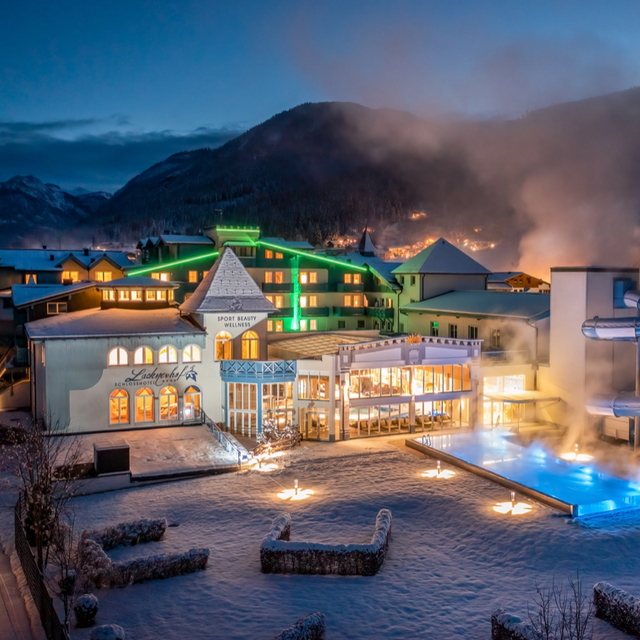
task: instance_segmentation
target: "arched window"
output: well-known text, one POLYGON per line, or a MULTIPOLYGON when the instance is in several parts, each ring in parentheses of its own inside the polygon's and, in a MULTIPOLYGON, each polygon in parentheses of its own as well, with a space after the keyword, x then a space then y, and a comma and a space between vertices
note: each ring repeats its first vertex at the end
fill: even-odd
POLYGON ((224 331, 218 333, 215 338, 216 353, 215 358, 217 360, 228 360, 232 359, 232 338, 230 334, 224 331))
POLYGON ((159 356, 159 363, 177 363, 177 350, 172 346, 165 346, 160 349, 159 356))
POLYGON ((135 419, 136 423, 145 422, 154 422, 154 417, 153 402, 154 398, 153 391, 148 388, 142 388, 136 392, 136 412, 135 419))
POLYGON ((108 359, 108 366, 117 366, 128 365, 128 353, 123 347, 118 347, 113 349, 109 352, 108 359))
POLYGON ((140 365, 141 364, 153 364, 154 359, 153 352, 150 348, 145 346, 137 348, 134 352, 134 364, 140 365))
POLYGON ((189 386, 184 393, 184 419, 192 419, 200 417, 201 405, 201 394, 200 389, 194 386, 189 386))
POLYGON ((168 386, 161 389, 160 402, 160 420, 177 420, 178 416, 178 398, 177 391, 173 386, 168 386))
POLYGON ((121 389, 117 389, 110 394, 110 424, 118 424, 129 423, 129 394, 125 391, 121 389))
POLYGON ((201 352, 200 348, 196 345, 189 345, 183 349, 183 362, 201 362, 201 352))
POLYGON ((247 331, 242 336, 242 358, 246 360, 249 359, 258 359, 259 345, 259 339, 257 333, 253 331, 247 331))

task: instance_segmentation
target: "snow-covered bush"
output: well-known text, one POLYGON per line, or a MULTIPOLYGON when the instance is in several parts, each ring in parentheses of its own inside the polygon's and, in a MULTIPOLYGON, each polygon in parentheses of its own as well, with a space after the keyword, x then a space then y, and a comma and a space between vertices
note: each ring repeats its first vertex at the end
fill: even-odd
POLYGON ((126 640, 125 633, 121 626, 112 624, 97 626, 90 635, 90 640, 126 640))
POLYGON ((98 611, 99 600, 94 594, 83 594, 74 601, 73 605, 73 609, 76 619, 77 627, 89 627, 93 625, 98 611))
POLYGON ((193 549, 181 554, 160 554, 114 563, 105 552, 117 546, 130 546, 144 542, 157 541, 163 537, 167 524, 165 519, 161 520, 144 520, 128 523, 122 523, 114 527, 109 527, 101 531, 84 531, 79 542, 78 554, 83 586, 108 587, 123 587, 129 584, 168 578, 204 569, 208 561, 209 549, 193 549))
POLYGON ((491 636, 492 640, 537 640, 533 627, 518 617, 510 614, 505 609, 497 609, 492 613, 491 620, 491 636))
POLYGON ((594 587, 594 604, 596 617, 603 619, 613 626, 629 634, 640 637, 640 599, 606 582, 598 582, 594 587))
POLYGON ((160 541, 166 532, 167 522, 165 518, 154 520, 143 519, 138 521, 121 523, 115 526, 107 527, 100 531, 89 532, 87 535, 94 540, 106 551, 107 551, 119 546, 132 546, 147 542, 160 541))
POLYGON ((324 640, 326 631, 325 615, 319 612, 316 612, 301 618, 288 628, 274 638, 272 640, 324 640))
POLYGON ((382 565, 388 548, 391 531, 392 516, 389 510, 383 509, 377 514, 375 531, 369 544, 332 545, 307 542, 289 542, 291 522, 289 514, 283 514, 273 521, 271 529, 262 542, 260 551, 262 572, 267 573, 329 574, 346 575, 361 575, 366 576, 375 575, 382 565))
POLYGON ((288 420, 281 430, 277 424, 271 417, 262 423, 261 430, 257 438, 257 446, 254 450, 254 455, 262 455, 270 449, 286 449, 294 447, 300 443, 302 438, 298 425, 293 425, 288 420))

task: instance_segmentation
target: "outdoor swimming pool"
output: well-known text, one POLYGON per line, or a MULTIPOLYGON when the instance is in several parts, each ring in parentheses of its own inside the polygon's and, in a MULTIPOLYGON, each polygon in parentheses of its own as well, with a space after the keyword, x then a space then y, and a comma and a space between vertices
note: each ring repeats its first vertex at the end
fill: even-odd
POLYGON ((640 507, 640 484, 617 478, 601 472, 591 463, 565 461, 550 454, 540 445, 535 443, 527 447, 516 444, 508 434, 492 431, 478 431, 458 434, 424 436, 411 440, 418 446, 409 445, 433 457, 437 457, 514 489, 569 512, 574 516, 593 515, 640 507))

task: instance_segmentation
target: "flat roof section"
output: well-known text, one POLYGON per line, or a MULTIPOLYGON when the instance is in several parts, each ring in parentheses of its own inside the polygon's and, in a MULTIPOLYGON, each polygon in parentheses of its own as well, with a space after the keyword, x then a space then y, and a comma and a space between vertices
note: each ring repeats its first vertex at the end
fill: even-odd
POLYGON ((134 335, 155 335, 204 334, 204 330, 198 328, 173 308, 156 310, 101 309, 98 308, 58 315, 28 323, 24 326, 30 339, 64 339, 83 338, 126 337, 134 335))
POLYGON ((287 358, 292 355, 296 358, 320 358, 324 355, 333 355, 339 353, 339 347, 343 345, 361 343, 364 336, 359 337, 346 335, 338 335, 334 333, 308 335, 287 339, 270 342, 268 346, 270 353, 279 354, 287 354, 287 358))

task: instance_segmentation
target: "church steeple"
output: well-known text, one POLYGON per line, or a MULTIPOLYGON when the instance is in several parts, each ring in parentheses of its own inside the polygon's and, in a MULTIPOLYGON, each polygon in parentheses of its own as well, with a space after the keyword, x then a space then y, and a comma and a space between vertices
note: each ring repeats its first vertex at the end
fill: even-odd
POLYGON ((369 233, 367 225, 364 227, 363 233, 359 242, 356 250, 364 256, 371 257, 377 253, 377 249, 374 244, 369 233))

